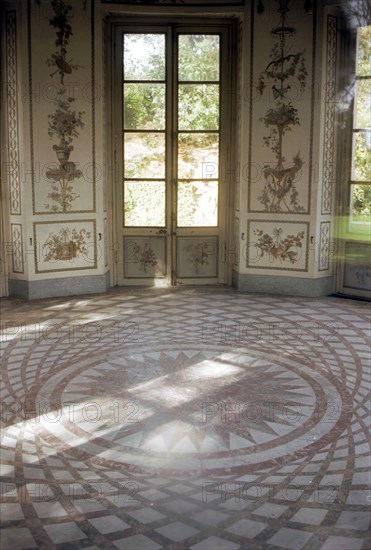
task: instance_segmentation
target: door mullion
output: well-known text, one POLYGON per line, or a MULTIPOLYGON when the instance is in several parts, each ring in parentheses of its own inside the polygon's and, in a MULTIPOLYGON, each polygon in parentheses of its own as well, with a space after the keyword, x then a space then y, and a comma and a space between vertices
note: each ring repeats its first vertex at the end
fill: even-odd
POLYGON ((167 259, 167 278, 168 284, 171 284, 172 274, 172 263, 173 249, 171 233, 172 229, 172 221, 171 217, 172 211, 171 204, 172 206, 172 156, 171 152, 172 134, 172 48, 172 30, 171 25, 168 25, 166 32, 166 109, 166 140, 165 144, 166 158, 166 223, 167 235, 166 239, 167 259))
POLYGON ((114 122, 113 151, 113 172, 114 184, 117 190, 117 194, 118 200, 116 200, 115 217, 116 227, 118 227, 118 233, 119 237, 116 243, 114 253, 114 266, 116 279, 120 284, 123 280, 124 274, 124 257, 125 253, 124 246, 123 221, 124 188, 123 177, 123 168, 124 163, 123 148, 123 104, 122 100, 123 78, 123 65, 122 61, 124 44, 123 39, 124 35, 122 29, 116 27, 115 34, 115 67, 114 69, 117 76, 115 83, 113 94, 114 106, 114 112, 118 113, 118 117, 115 117, 114 122))
POLYGON ((177 177, 178 135, 178 55, 178 38, 175 28, 175 24, 172 27, 172 35, 171 39, 172 45, 172 56, 171 95, 172 99, 171 112, 172 135, 171 146, 171 229, 172 254, 171 263, 172 281, 172 285, 176 285, 177 240, 176 230, 177 222, 177 177))

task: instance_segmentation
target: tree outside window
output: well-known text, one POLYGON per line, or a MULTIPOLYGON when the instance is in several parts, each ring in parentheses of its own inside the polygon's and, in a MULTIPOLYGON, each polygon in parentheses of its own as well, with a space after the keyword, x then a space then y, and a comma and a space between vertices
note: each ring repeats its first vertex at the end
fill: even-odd
POLYGON ((371 227, 371 60, 371 26, 363 26, 358 29, 357 33, 356 68, 355 81, 352 152, 351 191, 351 207, 350 226, 353 231, 362 231, 371 227))

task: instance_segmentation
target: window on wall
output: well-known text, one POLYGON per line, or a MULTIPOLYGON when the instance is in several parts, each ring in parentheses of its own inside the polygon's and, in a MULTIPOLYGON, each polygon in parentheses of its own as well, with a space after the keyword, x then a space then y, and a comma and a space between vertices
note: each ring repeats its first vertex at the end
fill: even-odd
POLYGON ((355 232, 370 231, 371 227, 371 26, 359 27, 357 34, 355 85, 352 142, 352 157, 350 211, 350 231, 355 232))

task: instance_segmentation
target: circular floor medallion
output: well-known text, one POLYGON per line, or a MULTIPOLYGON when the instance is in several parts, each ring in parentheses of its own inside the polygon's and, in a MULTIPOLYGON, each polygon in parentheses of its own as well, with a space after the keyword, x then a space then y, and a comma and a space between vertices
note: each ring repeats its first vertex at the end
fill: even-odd
POLYGON ((338 425, 343 409, 339 390, 319 368, 312 368, 307 362, 266 352, 243 349, 226 349, 219 346, 168 346, 126 349, 119 353, 114 351, 102 358, 95 356, 83 363, 68 365, 50 378, 37 395, 35 406, 37 416, 35 426, 41 436, 48 439, 59 449, 68 450, 80 458, 84 457, 96 463, 121 466, 127 469, 146 471, 149 467, 178 473, 194 471, 224 472, 279 461, 290 455, 309 454, 322 438, 329 438, 338 425))

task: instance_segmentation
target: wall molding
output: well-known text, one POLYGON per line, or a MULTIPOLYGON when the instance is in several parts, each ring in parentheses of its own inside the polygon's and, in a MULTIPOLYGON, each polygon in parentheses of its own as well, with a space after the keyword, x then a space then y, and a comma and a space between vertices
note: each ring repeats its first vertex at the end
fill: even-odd
POLYGON ((336 180, 336 168, 334 160, 335 150, 335 138, 336 102, 336 72, 337 50, 337 18, 332 15, 328 15, 327 22, 327 35, 326 64, 325 97, 324 141, 323 149, 323 157, 321 211, 322 215, 331 214, 332 202, 332 189, 333 185, 336 180))
POLYGON ((319 255, 319 266, 318 271, 327 271, 329 268, 330 245, 331 227, 331 221, 325 221, 320 223, 320 232, 319 255))
POLYGON ((6 175, 9 182, 10 196, 10 213, 13 215, 21 215, 21 192, 20 173, 19 150, 18 113, 18 90, 17 67, 17 29, 16 10, 11 10, 6 13, 5 20, 6 50, 6 72, 5 93, 7 120, 8 141, 7 146, 7 164, 6 175))
POLYGON ((24 274, 23 248, 23 236, 22 232, 23 230, 21 224, 11 223, 11 229, 12 251, 12 269, 13 273, 17 273, 24 274))

